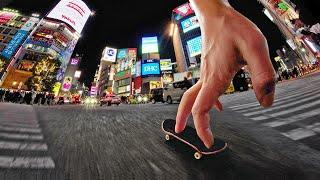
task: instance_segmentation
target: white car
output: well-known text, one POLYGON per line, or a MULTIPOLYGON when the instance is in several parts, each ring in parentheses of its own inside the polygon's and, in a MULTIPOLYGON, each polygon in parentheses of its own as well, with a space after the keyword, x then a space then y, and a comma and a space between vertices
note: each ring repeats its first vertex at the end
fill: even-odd
POLYGON ((188 88, 184 86, 185 82, 177 82, 172 84, 166 85, 168 86, 164 88, 163 95, 164 100, 168 103, 171 104, 175 101, 178 102, 180 102, 184 93, 186 92, 188 88))

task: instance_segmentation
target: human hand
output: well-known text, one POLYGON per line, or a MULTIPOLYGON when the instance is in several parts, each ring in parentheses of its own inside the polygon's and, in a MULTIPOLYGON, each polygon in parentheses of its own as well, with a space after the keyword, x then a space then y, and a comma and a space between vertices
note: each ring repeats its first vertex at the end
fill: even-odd
POLYGON ((210 0, 198 0, 200 4, 197 4, 197 0, 191 0, 200 24, 202 35, 202 52, 201 75, 199 82, 187 91, 185 93, 181 101, 176 118, 176 125, 175 129, 176 133, 182 132, 185 128, 188 116, 192 113, 196 130, 198 135, 208 149, 214 144, 213 134, 210 127, 210 117, 209 112, 213 106, 219 111, 222 111, 222 105, 218 99, 226 90, 235 75, 243 66, 248 65, 252 78, 253 85, 256 97, 262 106, 266 107, 271 106, 274 100, 275 86, 275 73, 269 55, 268 45, 266 39, 256 26, 249 20, 233 9, 228 5, 219 6, 219 10, 213 12, 208 9, 208 5, 200 3, 208 3, 210 0))

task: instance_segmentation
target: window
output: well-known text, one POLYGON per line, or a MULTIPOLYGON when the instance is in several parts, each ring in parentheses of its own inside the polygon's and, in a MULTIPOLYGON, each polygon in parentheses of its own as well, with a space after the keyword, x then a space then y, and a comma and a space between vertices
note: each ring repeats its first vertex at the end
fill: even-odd
POLYGON ((3 43, 9 43, 11 41, 12 37, 7 36, 4 40, 3 43))
POLYGON ((0 36, 0 42, 2 42, 5 38, 5 36, 1 35, 0 36))
POLYGON ((3 33, 4 34, 9 34, 11 30, 11 29, 8 28, 4 30, 3 33))
POLYGON ((17 32, 17 30, 13 29, 12 29, 10 33, 10 35, 15 35, 17 32))
POLYGON ((0 27, 0 34, 5 28, 4 27, 0 27))
POLYGON ((0 52, 2 52, 5 47, 4 45, 0 44, 0 52))

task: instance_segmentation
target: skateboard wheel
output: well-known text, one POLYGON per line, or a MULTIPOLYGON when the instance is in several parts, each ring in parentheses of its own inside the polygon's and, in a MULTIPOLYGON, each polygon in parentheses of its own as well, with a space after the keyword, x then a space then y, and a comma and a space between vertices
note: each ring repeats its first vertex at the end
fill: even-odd
POLYGON ((166 134, 165 137, 166 141, 169 141, 170 139, 170 135, 166 134))
POLYGON ((198 152, 197 151, 194 155, 195 159, 200 160, 202 156, 202 154, 198 152))

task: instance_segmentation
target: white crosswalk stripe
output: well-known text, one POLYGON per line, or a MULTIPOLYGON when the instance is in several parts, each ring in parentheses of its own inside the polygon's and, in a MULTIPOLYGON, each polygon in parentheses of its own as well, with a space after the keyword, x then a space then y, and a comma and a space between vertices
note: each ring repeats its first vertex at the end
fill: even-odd
POLYGON ((260 105, 255 99, 255 96, 247 96, 247 103, 242 103, 239 99, 239 104, 232 105, 229 108, 234 111, 240 113, 244 116, 260 124, 271 128, 276 128, 283 135, 293 140, 298 141, 320 135, 320 84, 318 79, 314 78, 315 79, 306 79, 306 86, 296 86, 290 91, 286 92, 287 87, 282 89, 280 89, 281 93, 277 93, 275 101, 273 106, 269 108, 263 109, 260 105), (317 123, 317 118, 319 119, 317 123))
POLYGON ((312 97, 306 98, 296 101, 295 101, 291 103, 281 103, 284 105, 277 106, 276 104, 276 106, 272 108, 266 109, 259 111, 252 112, 248 113, 245 113, 244 116, 250 116, 257 115, 263 113, 271 112, 275 110, 278 110, 284 108, 289 107, 300 104, 300 103, 304 103, 314 99, 320 97, 320 93, 317 95, 312 97))
POLYGON ((32 157, 14 157, 4 156, 0 156, 0 168, 28 168, 35 169, 51 169, 55 168, 55 164, 51 157, 36 157, 38 158, 32 157))
MULTIPOLYGON (((52 158, 44 155, 48 153, 48 145, 44 142, 44 137, 42 133, 42 129, 40 128, 39 124, 36 120, 36 116, 34 115, 31 107, 27 106, 23 109, 22 109, 20 114, 17 114, 15 109, 11 110, 10 108, 5 110, 1 109, 0 110, 0 168, 31 169, 55 169, 55 164, 52 158), (22 154, 27 154, 26 157, 20 155, 22 154), (7 154, 1 154, 1 152, 5 152, 7 154), (30 156, 31 153, 34 156, 30 156)), ((9 106, 15 106, 14 104, 9 106)))

